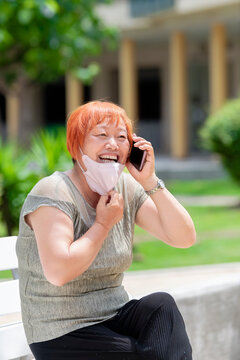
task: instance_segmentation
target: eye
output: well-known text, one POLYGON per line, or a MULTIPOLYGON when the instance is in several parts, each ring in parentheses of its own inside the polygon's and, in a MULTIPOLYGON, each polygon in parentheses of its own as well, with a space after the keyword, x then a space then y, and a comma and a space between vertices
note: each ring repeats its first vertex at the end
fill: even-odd
POLYGON ((119 138, 124 139, 126 139, 126 136, 124 135, 120 135, 119 138))
POLYGON ((106 135, 106 133, 101 133, 96 136, 100 136, 105 137, 106 135))

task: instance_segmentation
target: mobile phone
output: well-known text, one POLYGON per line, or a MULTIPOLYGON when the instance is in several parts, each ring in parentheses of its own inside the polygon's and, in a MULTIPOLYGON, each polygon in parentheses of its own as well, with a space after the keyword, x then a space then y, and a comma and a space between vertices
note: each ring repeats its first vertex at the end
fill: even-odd
POLYGON ((143 167, 146 157, 147 152, 145 151, 147 150, 142 150, 136 147, 134 147, 134 141, 133 144, 129 158, 129 160, 137 170, 141 171, 143 167))

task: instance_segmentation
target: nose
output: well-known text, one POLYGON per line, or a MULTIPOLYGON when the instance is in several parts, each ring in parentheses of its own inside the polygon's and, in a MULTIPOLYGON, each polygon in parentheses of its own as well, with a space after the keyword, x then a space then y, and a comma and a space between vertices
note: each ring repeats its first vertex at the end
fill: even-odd
POLYGON ((114 137, 110 137, 108 140, 107 145, 106 143, 106 148, 110 149, 110 148, 115 150, 116 149, 118 148, 118 144, 115 138, 114 137))

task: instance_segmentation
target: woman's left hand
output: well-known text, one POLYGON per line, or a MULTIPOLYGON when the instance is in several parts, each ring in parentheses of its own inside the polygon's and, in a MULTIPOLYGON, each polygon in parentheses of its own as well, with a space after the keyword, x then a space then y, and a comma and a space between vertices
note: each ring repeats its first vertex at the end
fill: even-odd
POLYGON ((144 187, 144 185, 148 183, 149 179, 151 182, 151 179, 156 177, 155 172, 155 161, 154 150, 152 146, 151 142, 148 141, 141 137, 137 136, 134 133, 133 137, 133 141, 136 143, 133 146, 137 147, 142 150, 147 152, 145 162, 141 171, 137 170, 129 161, 126 164, 126 166, 132 176, 144 187))

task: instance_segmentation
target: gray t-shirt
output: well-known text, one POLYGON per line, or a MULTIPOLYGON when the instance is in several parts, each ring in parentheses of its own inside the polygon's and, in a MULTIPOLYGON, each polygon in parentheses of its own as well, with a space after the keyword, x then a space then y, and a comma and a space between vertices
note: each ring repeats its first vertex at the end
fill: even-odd
POLYGON ((74 229, 74 241, 82 236, 95 221, 96 211, 87 203, 69 177, 64 173, 58 171, 49 176, 44 178, 37 183, 27 197, 21 210, 19 233, 16 247, 19 264, 19 278, 21 302, 23 323, 28 343, 44 341, 58 337, 77 329, 104 321, 114 316, 117 312, 129 299, 127 293, 122 285, 123 273, 130 265, 132 260, 132 243, 136 213, 147 197, 142 187, 128 174, 122 173, 115 190, 121 193, 124 199, 124 215, 121 221, 114 226, 109 233, 91 266, 80 276, 60 287, 52 285, 44 276, 38 252, 37 244, 34 233, 25 221, 25 216, 41 206, 52 206, 59 209, 69 216, 73 223, 74 229))

